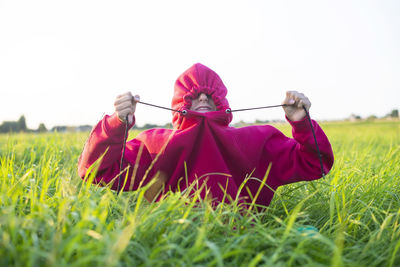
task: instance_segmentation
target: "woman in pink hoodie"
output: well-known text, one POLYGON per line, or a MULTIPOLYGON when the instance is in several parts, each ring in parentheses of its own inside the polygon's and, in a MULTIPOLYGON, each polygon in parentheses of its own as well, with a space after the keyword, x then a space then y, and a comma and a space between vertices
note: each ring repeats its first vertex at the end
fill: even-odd
MULTIPOLYGON (((269 125, 236 128, 228 126, 232 119, 232 113, 225 111, 230 108, 226 98, 227 90, 219 76, 205 65, 195 64, 183 73, 176 81, 172 102, 173 116, 173 129, 152 129, 142 132, 134 139, 127 142, 122 164, 123 173, 120 175, 120 163, 126 125, 132 127, 135 121, 134 112, 139 98, 128 93, 118 96, 115 102, 115 114, 105 116, 93 129, 79 160, 78 173, 84 179, 90 166, 103 155, 93 182, 100 185, 108 184, 116 191, 121 184, 121 190, 127 191, 136 190, 152 181, 151 185, 144 196, 150 201, 159 199, 169 191, 182 191, 188 188, 192 191, 199 189, 201 197, 212 199, 213 203, 230 202, 236 199, 241 203, 254 203, 260 206, 268 206, 278 186, 295 182, 319 179, 322 175, 320 162, 310 125, 306 118, 304 107, 308 110, 311 104, 307 97, 295 91, 287 92, 283 104, 286 118, 291 125, 293 138, 289 138, 275 128, 269 125)), ((331 146, 324 132, 316 122, 312 121, 322 160, 323 172, 328 173, 334 163, 333 154, 331 146)))

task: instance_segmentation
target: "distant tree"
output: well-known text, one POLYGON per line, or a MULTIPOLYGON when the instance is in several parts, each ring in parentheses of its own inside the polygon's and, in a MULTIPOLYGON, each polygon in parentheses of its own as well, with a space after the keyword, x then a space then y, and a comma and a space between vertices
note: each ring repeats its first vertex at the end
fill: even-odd
POLYGON ((0 132, 4 133, 9 132, 15 132, 13 133, 24 131, 24 132, 28 131, 26 124, 26 121, 24 116, 22 115, 19 119, 18 121, 4 121, 0 126, 0 132))
POLYGON ((46 132, 47 132, 47 129, 44 123, 40 123, 40 124, 37 131, 41 133, 46 132))
POLYGON ((18 126, 18 130, 16 131, 20 132, 18 131, 22 131, 26 132, 27 131, 26 120, 24 116, 25 115, 22 115, 17 122, 18 126))
POLYGON ((143 129, 147 129, 158 128, 159 126, 155 124, 150 124, 149 123, 145 124, 142 128, 143 129))
POLYGON ((13 121, 4 121, 0 126, 0 132, 4 133, 13 132, 19 132, 19 126, 17 122, 13 121))
POLYGON ((232 125, 235 127, 240 127, 238 128, 242 127, 250 125, 249 124, 242 120, 240 120, 240 121, 232 125))
POLYGON ((169 128, 169 129, 173 128, 172 122, 171 124, 170 122, 165 124, 161 127, 164 128, 169 128))
POLYGON ((390 114, 390 117, 395 118, 399 118, 399 113, 398 109, 393 109, 390 114))
POLYGON ((257 124, 265 124, 269 123, 269 120, 262 120, 256 119, 255 122, 257 124))
POLYGON ((375 115, 372 115, 368 116, 366 120, 368 121, 372 121, 377 119, 377 116, 375 115))
POLYGON ((55 126, 50 130, 53 132, 66 132, 67 130, 67 126, 55 126))
POLYGON ((362 119, 361 116, 355 114, 351 114, 349 119, 351 120, 349 121, 357 121, 362 119))
POLYGON ((386 114, 383 118, 399 118, 399 113, 398 109, 395 109, 391 110, 391 112, 386 114))

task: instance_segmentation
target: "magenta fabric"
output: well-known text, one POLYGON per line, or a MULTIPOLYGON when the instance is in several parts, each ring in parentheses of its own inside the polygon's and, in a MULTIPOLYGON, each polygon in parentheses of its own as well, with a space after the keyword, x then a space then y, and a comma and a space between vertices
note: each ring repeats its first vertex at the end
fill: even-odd
MULTIPOLYGON (((193 181, 198 187, 204 186, 201 195, 211 197, 215 204, 222 201, 229 202, 238 196, 241 203, 252 202, 254 197, 259 193, 255 203, 266 207, 271 201, 275 191, 279 186, 294 182, 315 180, 321 177, 320 165, 310 126, 306 119, 296 122, 288 121, 292 126, 292 138, 287 137, 277 129, 269 125, 236 128, 228 126, 232 119, 232 114, 224 112, 229 106, 226 96, 227 90, 219 76, 212 70, 201 64, 195 64, 177 79, 171 108, 179 110, 187 110, 187 116, 173 111, 173 121, 174 129, 153 129, 142 132, 134 139, 127 142, 124 158, 124 168, 130 165, 127 183, 122 190, 137 190, 139 186, 146 185, 157 173, 166 178, 164 190, 159 198, 169 190, 185 190, 193 181), (217 106, 218 111, 203 113, 190 111, 191 99, 197 97, 202 92, 209 94, 217 106), (271 165, 265 185, 260 184, 271 165), (239 189, 246 179, 243 189, 239 189)), ((112 116, 105 116, 94 128, 87 142, 80 158, 78 167, 79 175, 83 178, 89 168, 100 156, 104 154, 94 182, 101 185, 114 181, 111 189, 117 189, 119 168, 125 126, 114 113, 112 116)), ((325 173, 329 173, 334 161, 331 145, 320 126, 312 120, 321 154, 325 173)))

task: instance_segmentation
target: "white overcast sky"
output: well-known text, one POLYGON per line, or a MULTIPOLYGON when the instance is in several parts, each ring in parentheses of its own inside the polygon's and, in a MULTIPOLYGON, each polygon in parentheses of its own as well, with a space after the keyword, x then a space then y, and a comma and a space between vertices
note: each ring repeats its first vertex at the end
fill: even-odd
MULTIPOLYGON (((140 95, 142 101, 170 107, 175 79, 194 63, 199 62, 208 66, 219 74, 228 88, 228 98, 232 108, 240 108, 280 104, 286 90, 297 90, 305 93, 312 102, 311 115, 318 120, 347 118, 352 112, 365 117, 372 114, 382 116, 400 106, 400 1, 320 1, 218 1, 173 1, 169 0, 151 1, 8 1, 0 0, 0 123, 5 120, 16 120, 24 114, 29 128, 37 128, 42 121, 49 128, 55 125, 95 124, 104 114, 112 114, 114 98, 119 94, 129 90, 140 95)), ((163 124, 171 120, 171 112, 139 105, 137 109, 137 122, 139 126, 148 123, 163 124)), ((274 110, 260 110, 234 114, 234 122, 284 118, 283 111, 279 108, 274 110)))

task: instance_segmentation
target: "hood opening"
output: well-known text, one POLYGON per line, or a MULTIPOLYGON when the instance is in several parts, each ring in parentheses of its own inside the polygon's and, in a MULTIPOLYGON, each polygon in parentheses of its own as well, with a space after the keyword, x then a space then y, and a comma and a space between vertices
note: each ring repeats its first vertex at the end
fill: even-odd
MULTIPOLYGON (((172 101, 172 109, 183 111, 184 110, 189 110, 192 104, 192 99, 196 98, 199 94, 204 93, 210 96, 216 106, 217 111, 224 111, 229 108, 229 103, 226 97, 227 93, 227 89, 226 87, 217 73, 206 66, 199 63, 196 63, 179 76, 175 83, 174 90, 174 95, 172 101)), ((182 113, 174 112, 173 115, 173 122, 174 128, 178 128, 182 121, 183 117, 182 113)), ((230 122, 232 119, 232 114, 226 114, 230 117, 230 122)))

